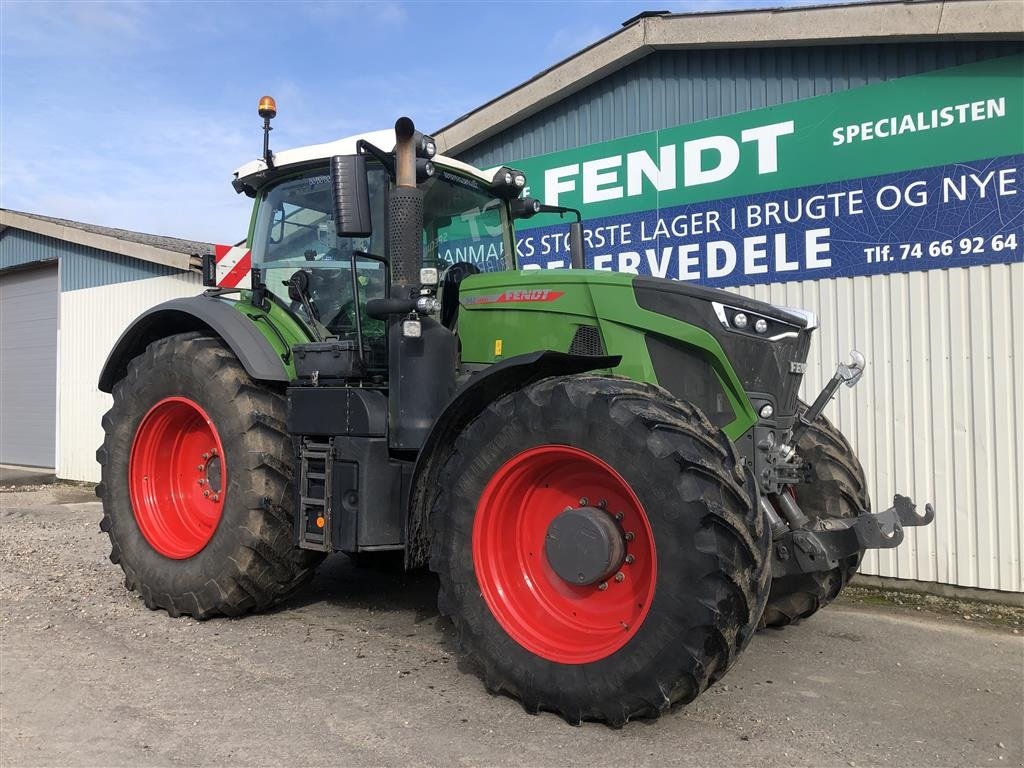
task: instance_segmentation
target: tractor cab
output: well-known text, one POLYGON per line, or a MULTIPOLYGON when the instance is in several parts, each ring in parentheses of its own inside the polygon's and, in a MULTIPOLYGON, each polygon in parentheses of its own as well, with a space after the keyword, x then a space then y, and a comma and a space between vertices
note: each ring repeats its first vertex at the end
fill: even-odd
MULTIPOLYGON (((358 334, 374 360, 383 361, 385 323, 366 314, 367 303, 394 296, 394 274, 389 257, 390 200, 396 186, 394 134, 376 132, 331 143, 284 151, 240 167, 235 173, 234 187, 256 199, 248 238, 253 267, 267 294, 281 302, 323 338, 355 339, 358 334), (355 189, 342 194, 359 194, 369 216, 359 225, 366 231, 348 232, 337 208, 337 174, 332 174, 331 160, 336 157, 339 166, 358 165, 355 189)), ((521 174, 505 167, 484 173, 456 160, 435 154, 431 137, 419 137, 415 184, 422 194, 421 259, 413 272, 432 276, 424 288, 440 305, 440 320, 445 327, 453 328, 458 315, 460 282, 472 274, 515 270, 516 264, 513 219, 522 206, 513 204, 526 180, 521 174)))

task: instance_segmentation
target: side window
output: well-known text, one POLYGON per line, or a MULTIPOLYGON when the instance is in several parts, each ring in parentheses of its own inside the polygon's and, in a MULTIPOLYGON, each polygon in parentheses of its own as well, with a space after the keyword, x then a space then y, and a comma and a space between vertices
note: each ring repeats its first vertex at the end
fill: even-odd
POLYGON ((482 271, 502 271, 510 268, 506 263, 505 245, 506 225, 502 202, 477 190, 460 186, 436 178, 426 182, 424 206, 424 255, 427 263, 436 262, 439 267, 460 262, 470 263, 482 271))

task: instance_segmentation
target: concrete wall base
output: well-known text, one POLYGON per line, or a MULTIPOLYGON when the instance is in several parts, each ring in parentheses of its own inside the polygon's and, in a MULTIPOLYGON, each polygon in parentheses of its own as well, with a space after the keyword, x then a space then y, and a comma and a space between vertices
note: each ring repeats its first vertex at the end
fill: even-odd
POLYGON ((1024 593, 972 588, 934 582, 925 582, 913 580, 857 574, 850 584, 856 586, 896 591, 913 592, 950 598, 976 601, 1024 608, 1024 593))

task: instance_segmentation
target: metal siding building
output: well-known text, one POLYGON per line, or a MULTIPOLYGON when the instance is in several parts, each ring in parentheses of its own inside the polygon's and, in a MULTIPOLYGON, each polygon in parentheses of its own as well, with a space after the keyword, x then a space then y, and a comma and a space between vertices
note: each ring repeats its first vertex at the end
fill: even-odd
POLYGON ((1023 52, 1024 43, 1009 41, 989 42, 951 42, 898 45, 873 44, 713 50, 657 51, 458 154, 459 159, 483 169, 520 159, 832 93, 907 76, 1023 52))
MULTIPOLYGON (((861 573, 993 590, 1024 592, 1024 410, 1019 401, 1024 384, 1024 263, 1015 263, 744 286, 733 290, 765 301, 810 309, 820 317, 801 394, 813 398, 851 348, 865 352, 869 366, 862 382, 852 390, 843 390, 825 412, 852 442, 866 470, 876 508, 883 508, 897 491, 935 504, 939 515, 932 526, 910 530, 900 549, 868 551, 861 573)), ((440 149, 480 167, 491 167, 605 141, 806 99, 1024 51, 1020 4, 1000 2, 947 2, 641 19, 438 132, 440 149)))
POLYGON ((211 248, 206 244, 147 235, 0 209, 0 448, 0 463, 53 468, 60 479, 99 481, 99 466, 95 461, 95 451, 102 441, 101 418, 111 404, 110 396, 96 389, 101 366, 123 330, 145 309, 168 299, 197 294, 201 289, 197 261, 192 257, 211 248))

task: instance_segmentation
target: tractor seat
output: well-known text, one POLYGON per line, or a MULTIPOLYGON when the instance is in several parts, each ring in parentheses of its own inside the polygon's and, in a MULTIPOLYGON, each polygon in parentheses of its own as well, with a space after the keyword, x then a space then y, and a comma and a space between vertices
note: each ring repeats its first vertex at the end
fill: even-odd
POLYGON ((459 284, 468 276, 479 273, 480 269, 468 262, 455 262, 444 269, 440 279, 441 311, 441 322, 445 327, 452 328, 457 318, 459 305, 459 284))

